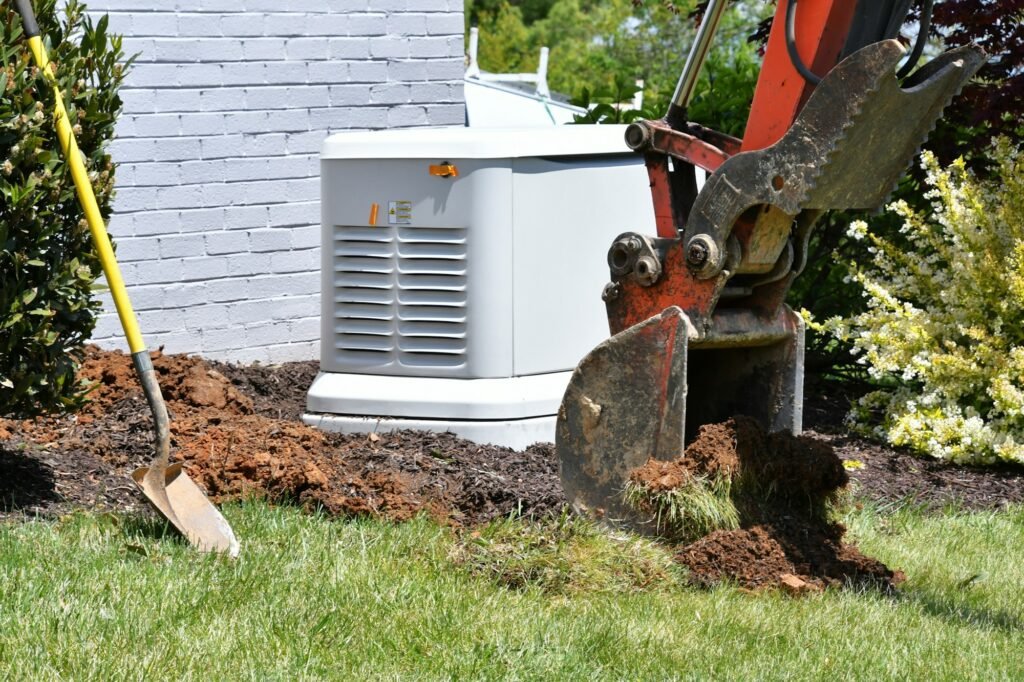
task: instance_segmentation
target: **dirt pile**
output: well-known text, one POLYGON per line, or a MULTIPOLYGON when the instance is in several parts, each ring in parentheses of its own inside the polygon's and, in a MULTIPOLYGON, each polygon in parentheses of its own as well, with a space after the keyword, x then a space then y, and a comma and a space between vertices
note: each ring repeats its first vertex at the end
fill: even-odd
POLYGON ((754 419, 738 417, 721 423, 704 425, 681 459, 665 462, 653 460, 631 473, 631 478, 657 492, 675 488, 694 476, 714 477, 723 476, 755 483, 770 484, 778 494, 786 497, 805 496, 819 501, 847 484, 849 479, 841 461, 827 444, 805 437, 795 437, 786 432, 766 434, 754 419))
POLYGON ((188 419, 179 421, 174 437, 177 453, 191 475, 218 502, 254 495, 277 500, 290 500, 331 515, 346 516, 369 514, 402 522, 422 512, 443 523, 476 524, 518 510, 525 514, 540 514, 558 510, 564 504, 551 447, 539 444, 522 452, 468 443, 448 434, 401 433, 370 436, 328 434, 299 423, 250 415, 216 422, 188 419))
MULTIPOLYGON (((152 355, 153 364, 159 379, 161 390, 171 409, 208 408, 225 411, 231 414, 247 414, 253 412, 253 400, 234 387, 230 380, 199 357, 182 355, 165 355, 157 350, 152 355)), ((90 346, 79 372, 79 377, 95 385, 90 394, 91 401, 85 411, 89 414, 101 414, 118 402, 133 395, 141 395, 141 391, 130 356, 118 351, 106 352, 90 346)))
POLYGON ((738 512, 739 528, 716 530, 678 549, 677 558, 690 569, 692 582, 708 586, 727 580, 751 589, 779 587, 793 591, 811 591, 848 583, 893 586, 904 578, 842 540, 846 528, 828 519, 828 501, 849 482, 841 461, 828 445, 805 437, 795 437, 787 433, 765 434, 754 420, 740 416, 723 423, 704 426, 681 459, 670 462, 651 461, 633 473, 630 480, 643 485, 654 495, 680 488, 696 477, 727 477, 733 482, 728 500, 738 512))
MULTIPOLYGON (((302 412, 307 384, 296 387, 295 380, 313 380, 315 363, 297 363, 285 369, 262 367, 240 368, 208 362, 198 357, 154 353, 154 362, 171 416, 172 459, 183 462, 187 472, 217 503, 249 497, 292 502, 337 516, 370 515, 401 521, 424 512, 445 523, 473 524, 511 513, 540 514, 559 510, 564 503, 552 447, 539 444, 523 452, 469 443, 448 434, 404 433, 369 436, 329 434, 295 420, 302 412)), ((30 444, 43 450, 67 453, 83 466, 69 477, 89 489, 71 500, 91 505, 106 499, 111 506, 135 508, 139 497, 127 482, 130 470, 146 464, 152 455, 152 429, 148 409, 128 355, 89 348, 79 376, 96 384, 91 403, 82 414, 20 422, 0 420, 0 439, 30 444)), ((11 463, 12 472, 23 463, 11 463)))
MULTIPOLYGON (((447 523, 472 525, 517 511, 540 515, 560 510, 564 503, 553 446, 540 443, 522 452, 467 442, 448 434, 404 432, 377 436, 328 434, 305 426, 297 420, 304 410, 305 392, 318 369, 315 362, 239 367, 193 357, 154 355, 172 418, 173 455, 217 502, 251 496, 298 503, 333 515, 372 515, 398 520, 423 512, 447 523)), ((757 504, 758 495, 736 496, 742 521, 729 531, 714 532, 678 548, 679 559, 690 567, 695 581, 706 585, 727 578, 752 587, 781 584, 800 591, 844 581, 894 583, 900 577, 843 542, 843 529, 817 515, 831 493, 844 485, 846 474, 824 439, 831 438, 845 458, 865 461, 867 467, 851 473, 861 485, 857 494, 893 503, 907 499, 940 505, 954 499, 979 508, 995 508, 1024 499, 1024 477, 1019 470, 1003 474, 918 459, 843 435, 817 435, 815 439, 767 435, 742 419, 706 428, 678 462, 653 464, 642 473, 647 486, 669 491, 695 475, 723 473, 736 477, 738 494, 744 481, 767 481, 773 504, 757 504)), ((130 356, 89 348, 81 376, 97 383, 92 405, 80 414, 25 421, 0 419, 0 517, 57 516, 79 508, 137 512, 149 508, 128 477, 133 468, 147 464, 152 455, 152 428, 148 407, 135 378, 130 356)))

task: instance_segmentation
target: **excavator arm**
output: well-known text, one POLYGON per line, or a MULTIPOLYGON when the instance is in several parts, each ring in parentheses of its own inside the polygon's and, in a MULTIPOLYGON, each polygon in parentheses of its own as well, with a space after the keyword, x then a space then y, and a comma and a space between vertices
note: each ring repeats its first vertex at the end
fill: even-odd
MULTIPOLYGON (((910 10, 910 0, 779 0, 743 140, 688 123, 685 110, 726 1, 710 0, 666 117, 633 123, 626 131, 626 145, 645 156, 654 206, 655 234, 623 232, 607 253, 611 279, 603 291, 612 337, 587 354, 573 374, 559 413, 556 440, 563 486, 575 509, 643 530, 644 524, 622 501, 621 491, 630 471, 650 459, 676 459, 699 426, 742 414, 755 418, 767 429, 801 432, 804 324, 783 302, 792 282, 806 264, 808 239, 818 218, 829 210, 872 209, 883 204, 949 102, 984 63, 985 54, 974 45, 948 51, 909 75, 920 54, 923 37, 908 58, 896 37, 910 10), (710 175, 699 192, 695 178, 698 167, 710 175)), ((927 0, 922 11, 924 34, 931 2, 927 0)))

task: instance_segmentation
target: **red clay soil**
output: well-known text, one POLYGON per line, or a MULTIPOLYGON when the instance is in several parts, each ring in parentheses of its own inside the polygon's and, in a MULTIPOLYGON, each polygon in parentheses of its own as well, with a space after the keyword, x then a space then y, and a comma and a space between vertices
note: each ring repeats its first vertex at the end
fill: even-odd
POLYGON ((680 459, 672 462, 649 462, 630 476, 653 492, 660 492, 679 486, 694 476, 727 475, 735 480, 733 500, 740 514, 740 529, 716 531, 679 549, 677 559, 689 568, 691 582, 704 586, 730 581, 749 589, 781 587, 794 591, 820 590, 826 586, 869 583, 891 588, 903 580, 903 575, 860 553, 857 548, 842 541, 846 528, 827 519, 826 501, 849 483, 842 463, 829 446, 809 438, 784 433, 766 434, 753 419, 738 417, 719 424, 705 425, 680 459))
MULTIPOLYGON (((549 445, 534 446, 523 452, 465 442, 449 434, 409 433, 346 436, 326 433, 296 421, 302 398, 292 388, 296 382, 273 379, 278 372, 257 366, 246 371, 219 364, 245 388, 270 387, 263 395, 255 389, 256 401, 201 357, 154 354, 154 363, 171 415, 172 455, 216 503, 251 497, 292 503, 337 516, 372 515, 401 522, 423 512, 446 524, 475 524, 517 511, 528 515, 558 511, 564 502, 557 479, 557 468, 549 445), (274 400, 273 393, 284 385, 291 401, 274 400), (290 420, 268 415, 289 414, 290 420)), ((80 414, 26 421, 0 420, 0 473, 13 474, 19 482, 8 493, 0 483, 0 496, 11 495, 6 509, 43 513, 64 510, 54 501, 65 499, 70 505, 138 509, 140 500, 129 484, 128 473, 152 457, 151 421, 128 355, 89 348, 79 376, 96 384, 90 405, 80 414)), ((292 373, 312 379, 314 363, 301 363, 292 373)))

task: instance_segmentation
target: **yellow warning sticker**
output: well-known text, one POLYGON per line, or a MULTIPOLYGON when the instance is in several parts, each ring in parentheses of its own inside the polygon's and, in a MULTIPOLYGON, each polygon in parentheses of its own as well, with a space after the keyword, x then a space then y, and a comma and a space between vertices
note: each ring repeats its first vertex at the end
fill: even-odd
POLYGON ((399 201, 389 201, 388 220, 389 224, 406 225, 411 224, 412 220, 412 201, 397 200, 399 201))

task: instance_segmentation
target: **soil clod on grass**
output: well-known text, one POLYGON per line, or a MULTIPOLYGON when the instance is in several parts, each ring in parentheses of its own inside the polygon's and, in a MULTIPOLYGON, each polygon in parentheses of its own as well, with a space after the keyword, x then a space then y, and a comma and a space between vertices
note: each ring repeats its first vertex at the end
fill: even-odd
POLYGON ((629 500, 640 509, 659 516, 658 525, 667 537, 681 542, 676 558, 690 569, 690 582, 707 586, 729 580, 749 589, 779 587, 796 594, 835 585, 870 583, 890 588, 903 580, 902 574, 860 553, 855 546, 843 542, 844 526, 829 519, 829 504, 849 481, 841 461, 827 444, 784 432, 766 434, 752 418, 738 417, 722 423, 703 426, 680 459, 669 462, 652 461, 631 473, 629 500))

